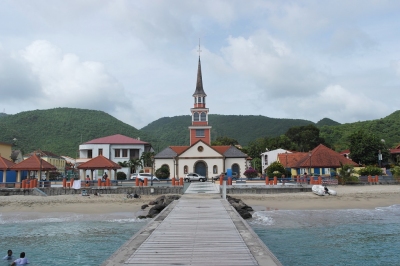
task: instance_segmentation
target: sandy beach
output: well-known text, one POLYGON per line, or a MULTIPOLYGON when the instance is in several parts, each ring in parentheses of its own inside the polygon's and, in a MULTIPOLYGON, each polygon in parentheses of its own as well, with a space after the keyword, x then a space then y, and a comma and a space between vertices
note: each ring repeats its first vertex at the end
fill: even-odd
MULTIPOLYGON (((376 185, 374 186, 339 186, 330 188, 337 191, 338 196, 317 196, 310 192, 304 193, 260 194, 238 194, 230 196, 242 199, 246 204, 251 206, 256 210, 271 210, 332 209, 370 209, 378 207, 383 207, 400 204, 400 186, 394 185, 376 185)), ((125 194, 107 194, 99 196, 92 196, 87 197, 79 195, 68 195, 41 197, 39 196, 0 196, 0 211, 4 213, 8 212, 37 212, 41 213, 60 212, 65 212, 95 214, 122 212, 137 212, 141 210, 141 206, 148 203, 158 197, 157 195, 152 196, 144 195, 139 199, 127 199, 125 194)))

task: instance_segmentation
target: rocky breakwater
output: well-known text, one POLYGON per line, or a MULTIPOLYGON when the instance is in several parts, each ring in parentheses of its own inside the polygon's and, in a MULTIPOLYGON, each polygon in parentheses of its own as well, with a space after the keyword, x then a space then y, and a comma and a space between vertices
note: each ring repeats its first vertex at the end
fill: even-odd
POLYGON ((252 207, 246 204, 240 199, 234 198, 230 196, 227 195, 227 199, 228 201, 235 209, 243 219, 247 219, 252 218, 252 214, 250 212, 254 211, 252 207))
POLYGON ((148 205, 154 205, 149 210, 147 215, 145 216, 139 216, 138 218, 142 219, 147 218, 153 218, 158 215, 161 211, 169 205, 172 201, 180 199, 180 195, 162 195, 155 200, 151 201, 147 204, 143 205, 141 208, 143 210, 150 206, 148 205))

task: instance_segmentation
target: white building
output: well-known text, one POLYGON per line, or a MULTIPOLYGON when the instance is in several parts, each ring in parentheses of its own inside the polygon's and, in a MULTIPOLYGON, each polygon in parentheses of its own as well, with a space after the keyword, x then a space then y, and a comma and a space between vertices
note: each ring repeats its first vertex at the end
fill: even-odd
POLYGON ((190 146, 170 146, 159 153, 155 155, 154 167, 157 169, 163 166, 169 167, 171 177, 182 177, 188 173, 194 172, 207 177, 210 179, 213 177, 225 172, 230 169, 242 176, 246 168, 246 158, 249 157, 234 146, 211 146, 211 127, 208 123, 208 108, 206 108, 206 95, 203 88, 200 57, 199 57, 196 89, 193 95, 194 99, 194 106, 191 108, 192 122, 189 127, 190 141, 190 146))
POLYGON ((273 151, 267 151, 261 154, 262 169, 263 173, 267 168, 270 165, 274 162, 277 161, 278 155, 278 154, 293 153, 289 151, 284 149, 279 148, 281 149, 271 150, 273 151))
MULTIPOLYGON (((83 144, 79 145, 79 156, 80 158, 75 161, 78 163, 82 163, 87 161, 100 155, 102 155, 108 159, 116 163, 121 162, 127 162, 132 159, 136 159, 140 158, 143 152, 149 152, 153 150, 150 144, 141 140, 128 137, 120 134, 115 135, 109 136, 101 138, 91 140, 83 144)), ((99 170, 94 173, 94 179, 100 178, 103 174, 103 170, 99 170)), ((129 179, 129 168, 122 168, 121 171, 125 172, 129 179)), ((110 179, 115 179, 117 178, 111 175, 110 179)))

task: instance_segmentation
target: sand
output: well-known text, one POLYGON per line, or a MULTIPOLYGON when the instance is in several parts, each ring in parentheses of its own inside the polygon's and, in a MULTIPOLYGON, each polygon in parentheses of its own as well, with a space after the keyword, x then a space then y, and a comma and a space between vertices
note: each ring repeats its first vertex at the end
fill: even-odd
MULTIPOLYGON (((251 206, 256 210, 280 210, 339 209, 372 209, 378 207, 385 207, 397 204, 400 204, 400 186, 396 185, 374 185, 372 186, 339 186, 330 188, 336 190, 338 194, 337 196, 317 196, 311 192, 303 193, 259 194, 238 194, 230 196, 242 199, 246 204, 251 206)), ((2 213, 21 212, 35 212, 40 213, 67 212, 93 214, 97 214, 123 212, 137 212, 141 210, 141 206, 148 203, 158 197, 157 195, 152 196, 144 195, 139 199, 127 199, 125 194, 107 194, 99 196, 64 195, 43 197, 39 196, 0 196, 0 210, 2 213)))

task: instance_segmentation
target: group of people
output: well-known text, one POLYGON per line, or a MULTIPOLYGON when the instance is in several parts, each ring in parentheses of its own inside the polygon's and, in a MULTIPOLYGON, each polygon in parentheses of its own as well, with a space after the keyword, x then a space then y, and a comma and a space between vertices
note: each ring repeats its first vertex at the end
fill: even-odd
POLYGON ((3 260, 14 261, 11 264, 11 266, 25 265, 30 263, 29 262, 28 260, 25 256, 25 252, 21 252, 20 255, 20 257, 18 259, 14 260, 14 258, 12 250, 8 250, 7 253, 7 254, 3 259, 3 260))

